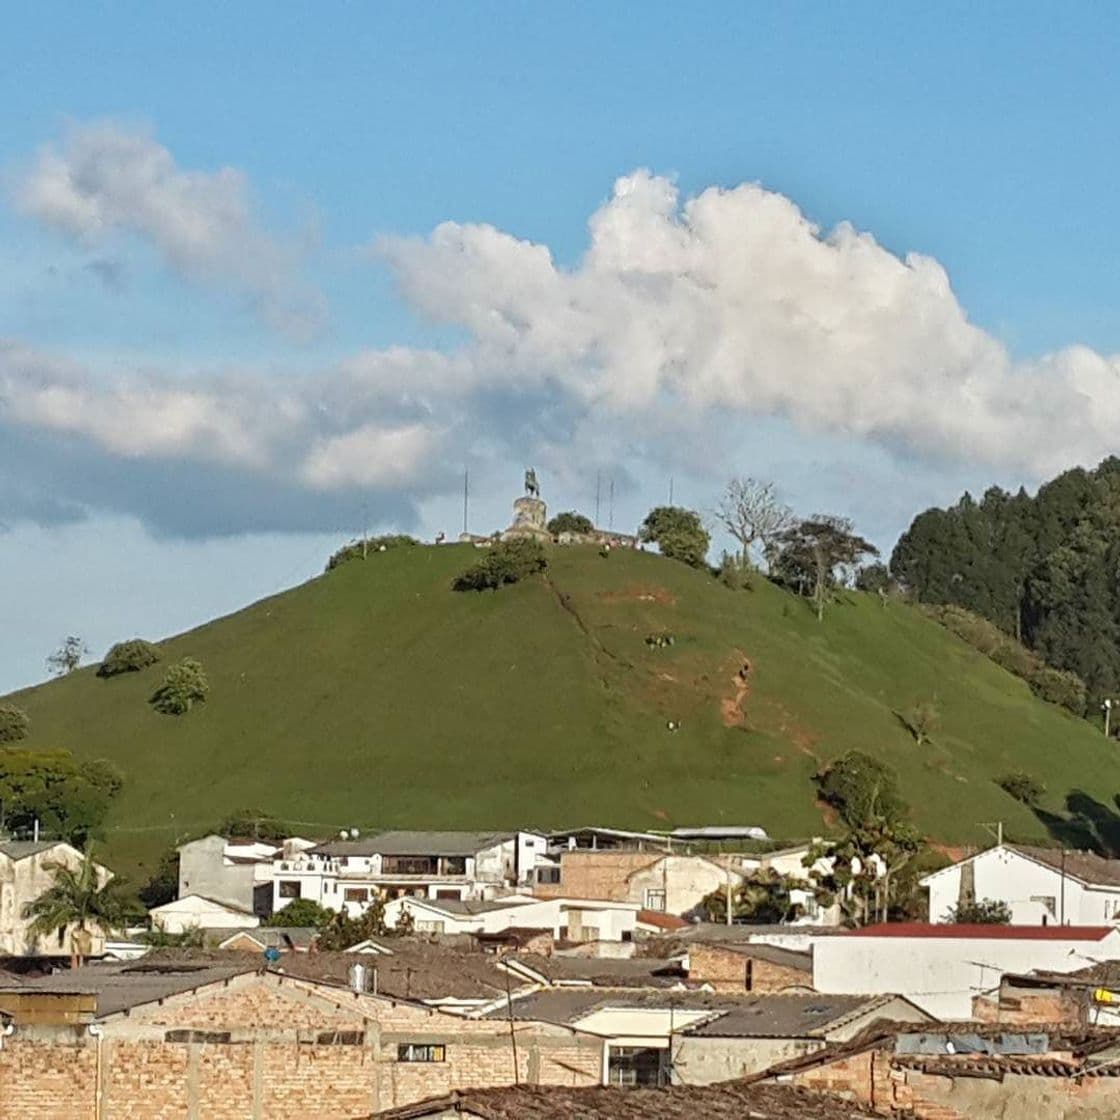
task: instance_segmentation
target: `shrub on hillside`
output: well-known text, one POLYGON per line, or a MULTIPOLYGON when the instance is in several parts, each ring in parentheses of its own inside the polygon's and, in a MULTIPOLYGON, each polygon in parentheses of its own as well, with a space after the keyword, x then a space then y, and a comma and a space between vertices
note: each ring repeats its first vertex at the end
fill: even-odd
POLYGON ((717 574, 720 581, 728 588, 735 591, 752 589, 752 570, 749 565, 744 564, 741 557, 724 551, 717 574))
POLYGON ((997 780, 997 784, 1007 793, 1021 803, 1028 806, 1035 806, 1046 793, 1046 787, 1040 782, 1025 772, 1020 771, 1007 774, 997 780))
POLYGON ((187 658, 170 666, 162 683, 153 695, 151 701, 152 705, 163 714, 176 715, 186 714, 195 704, 205 700, 209 690, 209 685, 202 666, 197 660, 187 658))
POLYGON ((30 720, 26 712, 13 704, 5 703, 0 703, 0 743, 7 743, 19 741, 26 737, 30 726, 30 720))
POLYGON ((395 548, 419 546, 420 542, 411 536, 404 534, 388 534, 375 537, 353 541, 338 550, 330 557, 326 566, 326 571, 330 571, 351 560, 360 560, 395 548))
POLYGON ((594 530, 594 526, 591 520, 586 516, 574 511, 564 511, 555 516, 547 523, 547 528, 553 537, 557 537, 562 533, 567 532, 581 534, 591 534, 594 530))
POLYGON ((472 591, 495 590, 547 569, 548 561, 540 542, 531 538, 519 538, 495 543, 482 558, 456 578, 452 588, 457 591, 472 591))
POLYGON ((639 539, 644 542, 657 544, 662 555, 694 567, 704 567, 711 538, 696 511, 674 506, 663 506, 652 509, 639 528, 639 539))
POLYGON ((107 678, 124 673, 139 671, 159 661, 160 654, 155 644, 139 638, 135 638, 117 643, 110 648, 97 671, 98 677, 107 678))
POLYGON ((1034 671, 1028 679, 1029 686, 1034 693, 1043 699, 1062 706, 1079 716, 1085 714, 1087 703, 1087 689, 1083 681, 1073 673, 1045 666, 1034 671))
POLYGON ((836 809, 844 823, 853 828, 858 828, 875 819, 891 821, 903 815, 905 807, 898 790, 897 775, 891 767, 864 752, 852 750, 834 760, 815 776, 821 799, 836 809))

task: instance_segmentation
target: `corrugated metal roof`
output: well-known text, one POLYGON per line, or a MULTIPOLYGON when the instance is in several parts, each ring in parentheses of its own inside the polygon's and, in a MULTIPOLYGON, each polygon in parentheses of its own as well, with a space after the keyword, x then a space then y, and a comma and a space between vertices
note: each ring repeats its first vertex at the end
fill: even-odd
POLYGON ((884 1002, 882 997, 813 994, 809 995, 792 995, 774 994, 741 999, 738 1006, 698 1025, 686 1029, 683 1034, 704 1037, 812 1038, 824 1034, 831 1024, 847 1018, 865 1008, 870 1011, 884 1002))
POLYGON ((332 856, 360 855, 435 856, 469 856, 510 839, 516 834, 509 832, 502 833, 459 831, 417 831, 397 830, 383 832, 364 839, 328 841, 310 850, 314 853, 332 856))

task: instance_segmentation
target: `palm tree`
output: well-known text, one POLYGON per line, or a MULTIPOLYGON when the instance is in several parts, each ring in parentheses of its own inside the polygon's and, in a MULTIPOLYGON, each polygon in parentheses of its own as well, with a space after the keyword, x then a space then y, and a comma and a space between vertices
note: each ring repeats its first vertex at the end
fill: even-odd
POLYGON ((33 937, 48 936, 71 926, 75 927, 71 940, 71 968, 79 967, 91 941, 91 928, 109 929, 119 927, 138 912, 136 904, 121 892, 123 884, 120 880, 99 881, 97 866, 90 853, 86 853, 76 869, 55 861, 43 865, 53 876, 53 885, 24 907, 24 918, 34 918, 29 927, 29 932, 33 937))

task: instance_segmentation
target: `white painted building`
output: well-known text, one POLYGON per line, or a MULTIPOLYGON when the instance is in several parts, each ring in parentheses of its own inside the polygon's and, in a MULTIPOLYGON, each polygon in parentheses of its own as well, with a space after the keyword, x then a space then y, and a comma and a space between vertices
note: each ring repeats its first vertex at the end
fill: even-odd
POLYGON ((485 900, 509 890, 531 876, 531 869, 546 845, 544 835, 520 832, 502 833, 391 831, 360 839, 341 839, 320 844, 289 858, 276 858, 272 864, 273 911, 298 898, 310 899, 332 910, 344 909, 351 917, 358 917, 375 897, 393 898, 408 895, 434 899, 485 900))
POLYGON ((1039 969, 1068 974, 1098 960, 1120 959, 1120 929, 1107 926, 1032 927, 1008 925, 953 925, 918 923, 897 923, 872 926, 813 941, 813 987, 823 993, 873 994, 898 993, 938 1019, 969 1019, 974 997, 997 990, 1003 973, 1021 973, 1039 969))
POLYGON ((244 839, 229 839, 215 833, 179 845, 179 875, 178 896, 182 898, 195 893, 264 915, 268 913, 271 905, 274 861, 299 858, 302 853, 314 847, 316 842, 297 837, 286 838, 280 844, 244 839))
POLYGON ((512 895, 490 900, 431 899, 403 895, 385 906, 385 924, 394 929, 405 911, 410 914, 415 933, 447 934, 500 933, 511 928, 549 930, 557 940, 622 942, 632 940, 639 921, 639 905, 630 903, 603 900, 558 898, 540 899, 522 895, 512 895))
POLYGON ((1079 925, 1120 924, 1120 860, 1109 860, 1092 853, 1007 844, 1001 844, 924 877, 920 882, 928 891, 930 921, 941 923, 951 921, 950 911, 965 899, 1002 901, 1009 907, 1013 925, 1079 925))
POLYGON ((250 910, 221 901, 196 894, 192 894, 153 908, 150 912, 152 927, 170 934, 179 934, 195 929, 244 929, 259 926, 260 919, 250 910))

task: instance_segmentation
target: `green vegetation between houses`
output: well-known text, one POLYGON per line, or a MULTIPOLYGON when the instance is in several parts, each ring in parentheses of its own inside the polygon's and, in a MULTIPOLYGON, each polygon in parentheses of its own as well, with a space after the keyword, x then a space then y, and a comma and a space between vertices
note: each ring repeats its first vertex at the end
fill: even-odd
POLYGON ((1043 839, 1075 790, 1081 806, 1107 806, 1120 788, 1120 756, 1090 724, 1035 696, 1024 683, 911 606, 873 594, 839 590, 822 625, 809 602, 756 577, 750 590, 731 591, 710 573, 648 553, 616 549, 604 564, 593 545, 548 548, 549 567, 493 594, 456 594, 451 584, 482 552, 459 545, 392 548, 160 644, 163 662, 100 681, 91 666, 9 698, 31 718, 21 750, 69 749, 81 760, 108 759, 122 772, 123 788, 109 809, 103 858, 143 882, 168 844, 249 805, 262 805, 304 834, 328 834, 342 827, 493 828, 591 823, 660 828, 704 823, 757 824, 778 836, 814 836, 837 828, 833 809, 815 801, 813 776, 836 757, 856 749, 890 764, 917 826, 936 840, 980 842, 986 835, 978 822, 1003 821, 1009 837, 1043 839), (166 718, 148 703, 170 664, 203 663, 211 692, 183 718, 166 718), (938 730, 920 744, 897 715, 934 696, 938 730), (1044 791, 1037 806, 1003 790, 996 781, 1022 771, 1044 791), (672 645, 650 646, 650 634, 673 634, 672 645))

